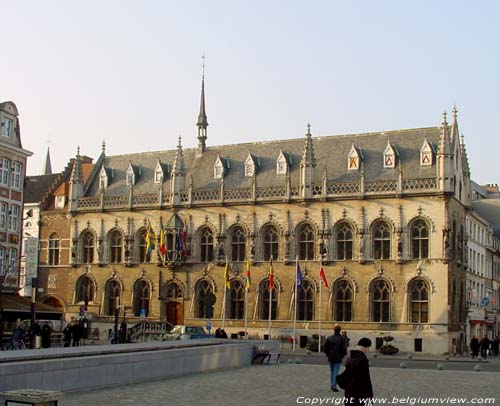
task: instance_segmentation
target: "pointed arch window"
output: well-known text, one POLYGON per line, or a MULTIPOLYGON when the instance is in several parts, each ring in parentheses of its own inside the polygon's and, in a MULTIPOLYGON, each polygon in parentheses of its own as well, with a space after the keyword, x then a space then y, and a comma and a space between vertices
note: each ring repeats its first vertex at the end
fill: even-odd
POLYGON ((390 259, 391 253, 391 230, 386 222, 379 221, 374 224, 373 229, 373 259, 390 259))
POLYGON ((206 280, 202 280, 197 283, 195 293, 196 291, 196 308, 195 317, 204 319, 213 317, 212 313, 213 305, 210 298, 214 296, 213 293, 211 284, 206 280))
POLYGON ((261 300, 260 309, 259 315, 261 320, 267 320, 269 317, 269 309, 271 305, 271 319, 276 321, 277 317, 278 293, 275 286, 270 293, 269 285, 269 281, 267 277, 266 279, 261 282, 259 286, 259 296, 261 300))
POLYGON ((148 255, 147 250, 147 231, 146 229, 142 229, 139 233, 138 238, 138 259, 140 263, 149 263, 150 261, 150 255, 148 255))
POLYGON ((78 279, 76 287, 76 296, 75 294, 76 303, 83 302, 94 302, 95 287, 94 282, 90 277, 84 275, 78 279))
POLYGON ((390 290, 388 284, 383 280, 378 280, 373 283, 371 291, 372 317, 372 322, 389 322, 390 316, 390 290))
POLYGON ((279 248, 279 235, 277 230, 274 226, 270 225, 264 229, 263 234, 263 260, 265 261, 274 260, 278 260, 279 248))
POLYGON ((233 262, 245 261, 246 235, 241 227, 236 227, 233 231, 231 237, 231 258, 233 262))
POLYGON ((243 284, 239 280, 235 280, 231 282, 231 287, 229 293, 229 319, 244 319, 244 310, 245 292, 243 284))
POLYGON ((166 292, 166 299, 169 300, 175 300, 182 299, 183 297, 183 292, 181 287, 177 284, 172 282, 167 285, 166 292))
POLYGON ((134 300, 133 307, 135 316, 141 316, 141 310, 144 309, 146 317, 149 315, 150 293, 150 286, 147 280, 141 279, 135 282, 133 290, 134 294, 134 300))
POLYGON ((213 258, 214 252, 214 239, 212 230, 208 227, 204 227, 200 232, 200 258, 201 262, 212 262, 214 257, 213 258))
POLYGON ((92 232, 88 231, 87 231, 83 233, 82 238, 82 262, 85 264, 90 264, 94 262, 94 236, 92 232))
POLYGON ((300 227, 298 234, 299 240, 299 260, 314 260, 315 242, 314 232, 312 228, 308 223, 300 227))
POLYGON ((418 220, 413 222, 411 226, 411 259, 421 259, 429 257, 429 229, 424 220, 418 220))
POLYGON ((297 316, 298 320, 313 320, 314 310, 314 288, 312 284, 307 280, 303 280, 301 286, 297 286, 297 303, 298 307, 297 316))
POLYGON ((121 232, 116 230, 111 233, 110 238, 110 263, 121 263, 122 261, 123 244, 123 240, 121 232))
POLYGON ((335 321, 352 321, 353 297, 353 290, 350 284, 345 280, 340 280, 335 284, 333 289, 334 293, 334 317, 333 317, 335 321))
POLYGON ((422 279, 417 279, 412 282, 410 288, 410 295, 411 299, 410 306, 411 311, 410 318, 410 323, 427 323, 429 319, 429 291, 427 285, 422 279))
POLYGON ((118 307, 120 303, 121 287, 118 281, 114 279, 110 279, 106 284, 105 289, 105 315, 112 316, 118 307))
POLYGON ((336 252, 337 260, 353 260, 353 231, 352 227, 349 223, 343 222, 337 226, 335 235, 336 237, 336 252))
POLYGON ((49 265, 59 265, 60 261, 60 241, 59 236, 55 233, 54 233, 49 237, 48 254, 48 261, 49 265))

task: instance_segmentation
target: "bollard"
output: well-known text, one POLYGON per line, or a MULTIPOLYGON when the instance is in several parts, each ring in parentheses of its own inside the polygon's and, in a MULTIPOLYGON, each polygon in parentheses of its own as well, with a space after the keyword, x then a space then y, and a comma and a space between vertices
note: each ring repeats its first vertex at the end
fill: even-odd
POLYGON ((400 368, 402 369, 406 369, 407 368, 407 364, 405 362, 401 362, 400 364, 400 368))

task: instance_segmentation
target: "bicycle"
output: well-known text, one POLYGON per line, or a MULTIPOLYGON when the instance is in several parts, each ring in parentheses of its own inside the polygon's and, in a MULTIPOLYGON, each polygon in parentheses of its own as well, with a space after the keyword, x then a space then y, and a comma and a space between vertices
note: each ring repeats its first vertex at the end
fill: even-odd
POLYGON ((26 345, 24 341, 25 340, 19 339, 21 340, 15 340, 11 341, 8 350, 16 351, 14 350, 24 350, 26 349, 26 345))

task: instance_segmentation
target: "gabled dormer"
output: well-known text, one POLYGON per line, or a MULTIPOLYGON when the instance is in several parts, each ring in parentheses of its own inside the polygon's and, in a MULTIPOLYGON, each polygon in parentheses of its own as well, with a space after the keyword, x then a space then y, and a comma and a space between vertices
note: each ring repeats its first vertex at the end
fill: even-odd
POLYGON ((167 162, 166 164, 161 163, 160 159, 157 159, 157 163, 154 172, 154 183, 157 184, 162 184, 164 180, 165 176, 169 174, 170 170, 170 166, 167 162))
POLYGON ((255 157, 249 152, 244 164, 245 168, 245 177, 254 177, 256 174, 257 168, 260 164, 260 160, 256 157, 255 157))
POLYGON ((289 169, 289 165, 291 164, 287 158, 287 154, 282 150, 281 149, 278 157, 276 161, 276 174, 279 175, 284 175, 288 174, 289 169))
POLYGON ((99 176, 99 189, 103 191, 105 191, 108 187, 113 177, 114 172, 113 169, 107 168, 103 166, 102 167, 99 176))
POLYGON ((214 164, 214 179, 221 179, 225 176, 224 175, 225 170, 223 161, 219 154, 218 153, 216 160, 214 164))
POLYGON ((384 151, 383 158, 383 167, 386 168, 395 168, 396 166, 397 155, 397 150, 395 146, 393 145, 388 141, 387 145, 384 151))
POLYGON ((423 166, 432 166, 434 161, 434 150, 432 146, 428 141, 429 140, 425 139, 420 151, 420 165, 423 166))
POLYGON ((348 170, 352 171, 357 170, 359 170, 361 162, 363 158, 362 149, 355 147, 353 143, 348 154, 348 170))
POLYGON ((126 185, 129 186, 134 186, 138 179, 141 175, 141 167, 139 166, 133 165, 131 161, 130 160, 128 168, 126 172, 126 185))

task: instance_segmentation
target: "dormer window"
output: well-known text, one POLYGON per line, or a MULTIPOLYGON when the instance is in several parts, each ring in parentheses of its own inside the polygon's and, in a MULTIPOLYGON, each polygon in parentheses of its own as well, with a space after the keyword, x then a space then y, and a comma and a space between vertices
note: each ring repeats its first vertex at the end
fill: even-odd
POLYGON ((388 142, 388 143, 384 151, 384 168, 395 168, 396 164, 396 153, 395 149, 392 144, 388 142))
POLYGON ((245 177, 254 177, 256 172, 256 165, 254 160, 250 152, 246 160, 245 161, 245 177))
POLYGON ((130 163, 126 173, 126 185, 129 186, 133 186, 135 183, 135 173, 132 164, 130 163))
POLYGON ((2 135, 5 137, 10 137, 12 131, 13 125, 13 120, 12 120, 8 118, 4 118, 4 119, 1 124, 2 130, 2 135))
POLYGON ((103 165, 99 177, 99 189, 103 190, 103 191, 107 189, 108 185, 108 175, 103 165))
POLYGON ((423 166, 432 166, 433 162, 433 150, 427 139, 425 139, 421 149, 420 152, 420 165, 423 166))
POLYGON ((288 172, 288 163, 286 158, 285 155, 282 150, 281 150, 276 162, 276 171, 277 175, 286 175, 288 172))
POLYGON ((348 155, 348 170, 359 170, 361 155, 357 148, 352 144, 351 148, 348 155))
POLYGON ((163 183, 164 175, 164 173, 162 165, 159 159, 158 158, 154 173, 154 182, 155 184, 159 184, 163 183))
POLYGON ((224 175, 224 165, 220 156, 221 155, 217 155, 217 157, 216 161, 214 165, 214 179, 222 179, 224 175))

